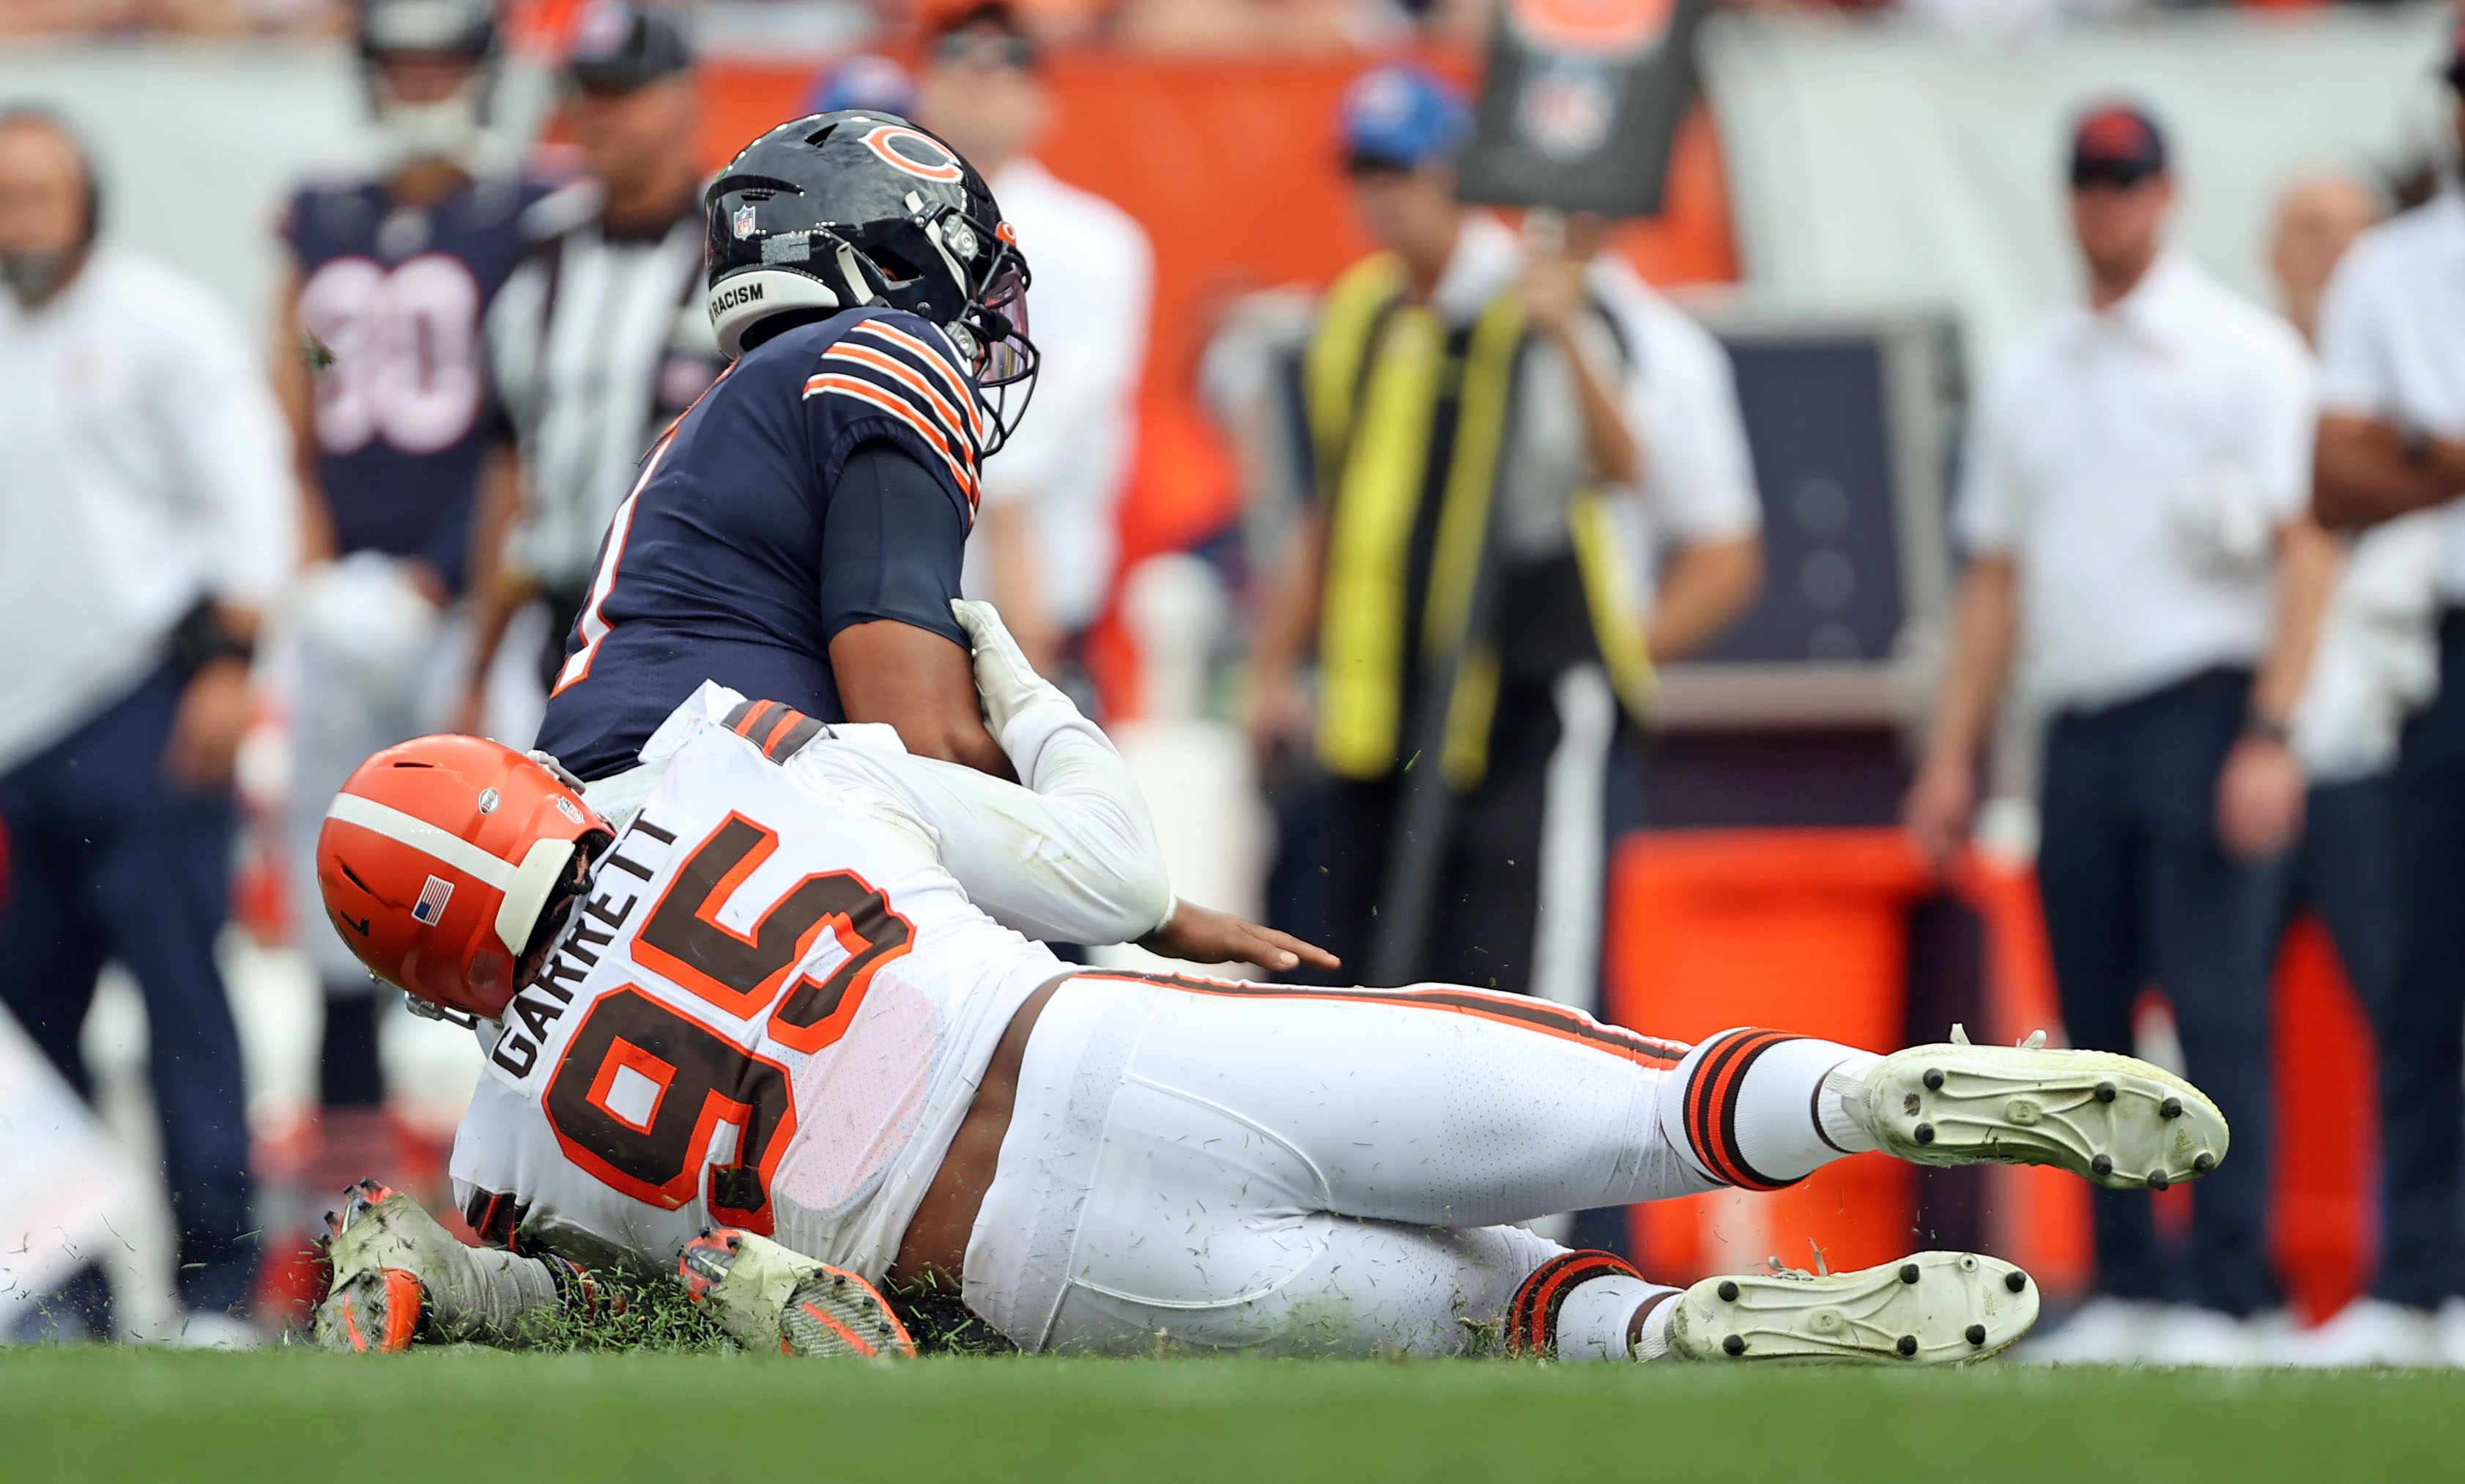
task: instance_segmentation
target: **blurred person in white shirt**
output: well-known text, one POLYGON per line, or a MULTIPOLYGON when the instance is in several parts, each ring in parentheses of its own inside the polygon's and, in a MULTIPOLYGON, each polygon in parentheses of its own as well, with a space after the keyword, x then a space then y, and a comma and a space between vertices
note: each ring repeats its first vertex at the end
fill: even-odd
MULTIPOLYGON (((2361 1004, 2375 1017, 2390 1003, 2399 936, 2389 780, 2405 718, 2432 696, 2436 676, 2432 570, 2437 542, 2436 526, 2419 515, 2365 533, 2350 543, 2321 623, 2314 664, 2292 724, 2293 744, 2310 781, 2303 833, 2285 881, 2284 914, 2311 910, 2321 919, 2361 1004)), ((2321 169, 2296 176, 2279 196, 2268 257, 2287 320, 2316 347, 2319 312, 2331 273, 2345 251, 2380 215, 2380 201, 2371 188, 2343 171, 2321 169)), ((2288 1336, 2283 1357, 2303 1364, 2429 1364, 2438 1357, 2432 1325, 2422 1311, 2365 1295, 2316 1330, 2288 1336)))
MULTIPOLYGON (((254 1333, 232 1314, 249 1299, 256 1264, 240 1049, 213 950, 227 913, 234 816, 231 764, 247 712, 250 662, 260 617, 297 561, 297 498, 283 420, 246 336, 202 285, 159 262, 95 242, 103 196, 84 150, 57 119, 21 109, 0 120, 0 614, 11 639, 0 650, 0 820, 9 843, 11 876, 0 911, 0 1001, 79 1092, 89 1088, 78 1038, 103 964, 118 961, 133 974, 146 1005, 153 1089, 179 1243, 178 1295, 189 1316, 169 1338, 195 1342, 244 1343, 254 1333)), ((43 1315, 56 1335, 111 1330, 107 1294, 90 1268, 43 1315)))
POLYGON ((2086 301, 2057 310, 2000 367, 1979 408, 1954 521, 1968 556, 1927 753, 1905 808, 1918 845, 1941 861, 1964 841, 1975 808, 1977 761, 2014 645, 2024 650, 2032 698, 2047 713, 2037 875, 2067 1032, 2076 1047, 2130 1051, 2136 1000, 2152 981, 2168 996, 2188 1065, 2233 1122, 2240 1159, 2195 1202, 2190 1258, 2178 1274, 2159 1248, 2151 1203, 2134 1193, 2097 1193, 2095 1300, 2041 1347, 2049 1358, 2229 1362, 2255 1356, 2262 1316, 2280 1304, 2267 1247, 2272 1099, 2269 998, 2281 857, 2299 834, 2304 780, 2288 740, 2335 554, 2306 511, 2314 378, 2297 334, 2281 321, 2227 291, 2162 240, 2174 194, 2162 133, 2140 109, 2110 105, 2083 118, 2073 140, 2070 210, 2089 281, 2086 301))
MULTIPOLYGON (((2465 1244, 2460 1241, 2460 1190, 2465 1190, 2465 190, 2453 176, 2432 200, 2364 233, 2336 267, 2319 314, 2321 393, 2314 484, 2318 518, 2332 527, 2370 527, 2373 537, 2409 523, 2430 528, 2428 625, 2436 631, 2435 698, 2405 721, 2389 786, 2399 948, 2389 994, 2375 1019, 2381 1048, 2383 1246, 2370 1295, 2387 1309, 2366 1311, 2353 1322, 2417 1356, 2430 1346, 2465 1364, 2465 1244)), ((2465 144, 2465 24, 2459 27, 2445 71, 2459 94, 2454 127, 2465 144)))
POLYGON ((919 117, 988 177, 1034 271, 1028 296, 1029 320, 1041 358, 1033 416, 987 464, 977 538, 968 544, 966 590, 996 602, 1032 663, 1087 699, 1082 684, 1072 684, 1077 637, 1100 615, 1110 592, 1118 551, 1117 510, 1130 471, 1137 434, 1136 398, 1144 367, 1153 273, 1152 249, 1142 227, 1113 203, 1054 178, 1030 153, 1051 118, 1052 100, 1040 75, 1038 50, 1008 6, 989 2, 944 22, 930 44, 919 83, 919 117))

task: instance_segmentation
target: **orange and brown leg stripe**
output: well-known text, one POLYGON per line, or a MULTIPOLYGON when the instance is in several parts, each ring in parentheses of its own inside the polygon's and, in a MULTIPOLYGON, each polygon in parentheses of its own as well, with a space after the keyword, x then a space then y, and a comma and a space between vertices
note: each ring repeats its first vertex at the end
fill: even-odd
POLYGON ((1577 1286, 1593 1278, 1615 1275, 1642 1278, 1640 1272, 1626 1260, 1607 1251, 1580 1250, 1563 1253, 1538 1267, 1518 1289, 1509 1305, 1503 1333, 1505 1354, 1512 1357, 1547 1359, 1556 1355, 1558 1318, 1566 1300, 1577 1286))
POLYGON ((828 725, 778 701, 750 699, 730 710, 722 722, 728 729, 755 743, 770 761, 784 764, 810 742, 826 731, 828 725))
POLYGON ((1699 1049, 1699 1057, 1681 1094, 1684 1130, 1691 1149, 1715 1180, 1748 1190, 1772 1191, 1795 1184, 1796 1180, 1775 1180, 1757 1171, 1745 1161, 1737 1137, 1737 1105, 1746 1072, 1765 1052, 1784 1042, 1803 1038, 1790 1032, 1751 1029, 1726 1033, 1699 1049))
POLYGON ((1077 979, 1143 983, 1200 995, 1252 999, 1380 1005, 1472 1016, 1588 1047, 1655 1070, 1673 1069, 1690 1050, 1685 1044, 1646 1036, 1622 1027, 1599 1022, 1579 1010, 1532 996, 1439 983, 1398 988, 1332 988, 1220 979, 1195 974, 1091 969, 1070 976, 1077 979))

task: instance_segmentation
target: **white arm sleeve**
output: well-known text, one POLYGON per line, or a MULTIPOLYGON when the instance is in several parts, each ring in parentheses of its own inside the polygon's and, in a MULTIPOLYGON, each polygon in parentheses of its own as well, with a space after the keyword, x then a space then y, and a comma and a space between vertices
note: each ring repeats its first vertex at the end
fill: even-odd
POLYGON ((816 745, 798 757, 829 755, 826 767, 858 758, 869 773, 936 833, 940 859, 978 906, 1004 925, 1035 938, 1092 944, 1136 941, 1164 924, 1175 903, 1144 799, 1120 756, 1099 728, 1063 701, 1036 705, 1012 718, 1000 740, 1025 783, 1022 786, 944 761, 816 745))
MULTIPOLYGON (((931 831, 938 858, 976 904, 1003 925, 1033 937, 1090 945, 1134 941, 1161 927, 1175 906, 1166 872, 1143 796, 1111 742, 1059 693, 1037 681, 997 736, 1025 784, 1012 784, 958 764, 908 755, 888 725, 838 725, 788 760, 788 776, 839 799, 865 790, 931 831)), ((706 681, 643 745, 643 767, 593 784, 585 793, 595 808, 626 818, 697 724, 717 725, 743 696, 706 681)))

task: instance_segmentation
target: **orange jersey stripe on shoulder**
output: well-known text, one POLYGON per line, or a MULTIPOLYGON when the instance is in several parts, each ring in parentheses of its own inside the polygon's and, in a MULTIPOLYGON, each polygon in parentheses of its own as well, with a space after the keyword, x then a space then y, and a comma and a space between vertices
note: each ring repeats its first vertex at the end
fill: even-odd
POLYGON ((827 393, 845 395, 869 404, 905 423, 933 448, 947 467, 972 510, 978 502, 978 484, 971 471, 954 453, 941 431, 902 398, 865 379, 839 373, 825 373, 809 378, 805 390, 806 397, 827 393))

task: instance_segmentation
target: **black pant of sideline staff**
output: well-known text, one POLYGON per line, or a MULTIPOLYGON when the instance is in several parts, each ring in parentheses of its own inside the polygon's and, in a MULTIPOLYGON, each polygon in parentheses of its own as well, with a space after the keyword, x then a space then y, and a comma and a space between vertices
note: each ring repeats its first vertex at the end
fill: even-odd
MULTIPOLYGON (((1562 713, 1564 675, 1508 679, 1499 689, 1482 781, 1454 801, 1424 945, 1417 956, 1416 978, 1521 993, 1534 992, 1544 912, 1580 912, 1597 925, 1606 872, 1592 869, 1579 881, 1543 882, 1550 851, 1570 849, 1604 861, 1609 808, 1602 794, 1618 726, 1613 698, 1592 666, 1578 717, 1562 713), (1564 777, 1587 796, 1551 799, 1552 769, 1565 763, 1564 777), (1554 887, 1588 893, 1588 902, 1545 900, 1554 887), (1588 832, 1588 840, 1551 839, 1553 831, 1588 832)), ((1317 940, 1344 960, 1347 967, 1337 977, 1294 975, 1351 985, 1373 956, 1405 789, 1401 771, 1377 781, 1332 780, 1324 785, 1315 827, 1321 916, 1317 940)), ((1597 996, 1596 969, 1562 991, 1597 996)), ((1422 758, 1413 766, 1435 767, 1438 760, 1422 758)))
POLYGON ((2216 670, 2104 710, 2064 713, 2052 723, 2044 762, 2038 877, 2066 1029, 2076 1047, 2130 1052, 2134 1003, 2153 981, 2171 1004, 2189 1074, 2232 1123, 2232 1156, 2194 1191, 2191 1260, 2184 1273, 2170 1275, 2159 1248, 2148 1196, 2099 1189, 2094 1197, 2098 1290, 2120 1298, 2182 1300, 2240 1317, 2279 1302, 2267 1242, 2273 1114, 2269 991, 2280 872, 2235 861, 2217 839, 2214 802, 2218 774, 2243 725, 2250 680, 2248 672, 2216 670))
MULTIPOLYGON (((179 1240, 178 1283, 183 1305, 192 1311, 233 1312, 249 1298, 255 1268, 241 1051, 213 950, 228 913, 235 809, 229 790, 189 794, 165 780, 162 759, 187 676, 168 665, 73 733, 0 778, 0 812, 11 848, 10 896, 0 911, 0 1000, 80 1095, 91 1093, 78 1039, 104 963, 118 961, 138 980, 147 1010, 151 1080, 179 1240)), ((92 1306, 102 1296, 89 1276, 70 1301, 92 1306)))
POLYGON ((2373 1294, 2394 1302, 2431 1309, 2465 1290, 2465 1256, 2460 1256, 2460 1185, 2465 1185, 2465 609, 2450 609, 2440 628, 2441 670, 2437 698, 2407 725, 2390 786, 2400 944, 2391 995, 2378 1014, 2385 1219, 2383 1252, 2373 1294))

